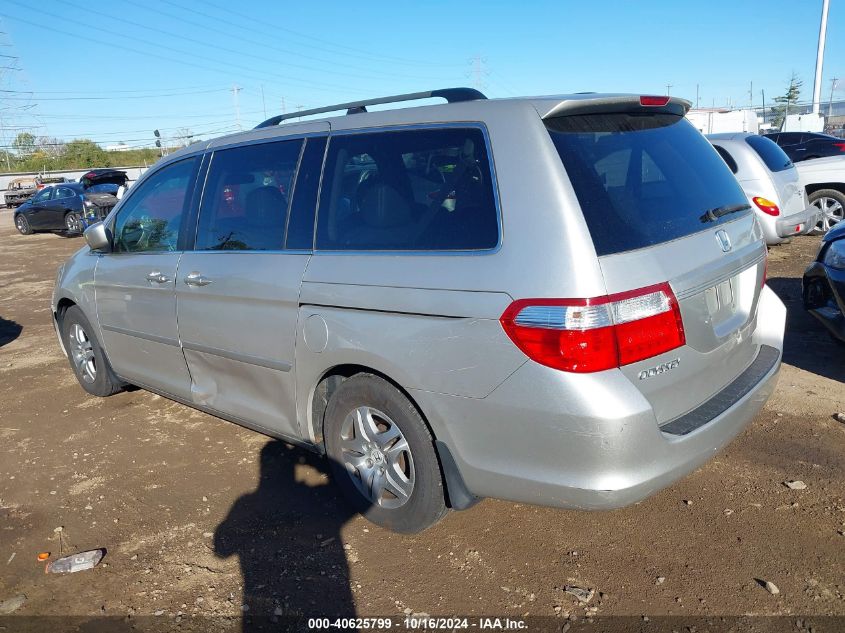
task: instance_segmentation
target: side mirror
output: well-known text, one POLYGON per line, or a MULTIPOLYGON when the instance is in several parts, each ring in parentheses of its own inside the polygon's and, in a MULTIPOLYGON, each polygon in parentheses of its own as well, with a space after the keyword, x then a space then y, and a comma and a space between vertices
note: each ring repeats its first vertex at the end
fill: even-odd
POLYGON ((83 234, 89 247, 94 251, 102 252, 106 253, 111 251, 112 246, 111 241, 111 234, 107 227, 101 222, 97 222, 86 229, 83 234))
POLYGON ((116 193, 116 196, 117 200, 121 200, 125 193, 127 189, 125 185, 120 185, 116 193))

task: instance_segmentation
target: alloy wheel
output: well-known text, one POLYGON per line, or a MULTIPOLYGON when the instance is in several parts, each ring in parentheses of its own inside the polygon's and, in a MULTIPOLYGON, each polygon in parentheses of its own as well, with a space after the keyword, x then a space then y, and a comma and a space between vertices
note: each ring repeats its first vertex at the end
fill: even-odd
POLYGON ((841 221, 842 221, 845 213, 842 203, 831 197, 824 196, 815 200, 812 205, 822 212, 822 216, 816 226, 817 230, 825 233, 841 221))
POLYGON ((65 217, 65 222, 67 230, 72 233, 79 232, 80 228, 79 218, 73 213, 68 213, 65 217))
POLYGON ((84 381, 90 384, 96 380, 96 362, 92 343, 81 325, 75 322, 71 327, 69 333, 70 344, 69 346, 74 364, 78 370, 80 375, 84 381))
POLYGON ((409 501, 415 485, 415 472, 410 446, 398 426, 385 413, 367 406, 360 406, 347 415, 341 427, 341 448, 343 465, 359 492, 371 503, 387 509, 399 508, 409 501))

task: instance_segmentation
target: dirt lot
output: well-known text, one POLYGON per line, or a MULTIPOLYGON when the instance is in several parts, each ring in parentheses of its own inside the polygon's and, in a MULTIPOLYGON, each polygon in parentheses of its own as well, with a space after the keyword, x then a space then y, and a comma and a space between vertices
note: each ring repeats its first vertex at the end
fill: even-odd
POLYGON ((22 237, 13 230, 10 211, 0 213, 0 527, 0 601, 26 595, 15 615, 148 616, 173 624, 197 616, 297 612, 402 618, 405 614, 546 616, 562 625, 566 616, 646 616, 788 615, 793 631, 798 616, 845 615, 845 426, 831 417, 845 408, 845 355, 800 308, 800 274, 817 249, 818 238, 804 237, 770 252, 769 283, 788 305, 789 313, 785 362, 777 392, 761 414, 723 454, 692 475, 635 507, 604 513, 569 512, 488 500, 465 512, 455 513, 425 534, 409 537, 388 533, 351 514, 336 495, 318 459, 252 432, 138 389, 106 399, 90 398, 78 385, 58 348, 49 317, 49 299, 57 265, 84 242, 51 234, 22 237), (97 547, 107 547, 108 555, 96 570, 70 575, 46 575, 37 552, 65 553, 97 547), (585 606, 562 590, 568 584, 596 590, 585 606), (791 490, 783 484, 791 479, 806 482, 806 490, 791 490), (757 580, 775 582, 780 592, 772 596, 757 580))

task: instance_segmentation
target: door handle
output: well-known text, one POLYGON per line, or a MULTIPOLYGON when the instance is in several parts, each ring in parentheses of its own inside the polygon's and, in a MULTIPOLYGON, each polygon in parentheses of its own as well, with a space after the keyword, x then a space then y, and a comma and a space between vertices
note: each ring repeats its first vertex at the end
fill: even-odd
POLYGON ((168 277, 159 271, 154 271, 149 273, 146 277, 148 281, 161 284, 166 283, 170 281, 168 277))
POLYGON ((186 285, 195 286, 199 286, 199 287, 208 285, 212 283, 212 280, 211 280, 197 272, 191 272, 185 277, 184 281, 186 285))

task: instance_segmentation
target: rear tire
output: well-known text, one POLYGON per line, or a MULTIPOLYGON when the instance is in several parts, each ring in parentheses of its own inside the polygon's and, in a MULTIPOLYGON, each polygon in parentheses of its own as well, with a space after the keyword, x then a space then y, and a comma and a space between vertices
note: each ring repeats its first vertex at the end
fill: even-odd
POLYGON ((15 225, 17 230, 23 235, 31 235, 33 231, 25 215, 21 214, 17 214, 15 217, 15 225))
POLYGON ((73 212, 69 212, 65 214, 65 223, 66 229, 69 234, 76 234, 81 233, 81 223, 79 215, 73 212))
POLYGON ((834 189, 821 189, 810 194, 808 198, 810 203, 824 214, 822 218, 817 224, 813 232, 815 234, 824 234, 831 228, 845 219, 845 193, 834 189))
POLYGON ((400 533, 417 533, 433 525, 447 514, 443 481, 432 435, 414 404, 402 393, 387 381, 373 374, 359 374, 344 381, 330 397, 324 420, 324 439, 334 479, 354 508, 373 523, 400 533))
POLYGON ((93 328, 82 311, 78 306, 71 306, 65 313, 62 319, 62 337, 70 364, 81 387, 91 395, 103 397, 115 394, 123 389, 124 385, 114 373, 96 336, 93 328))

